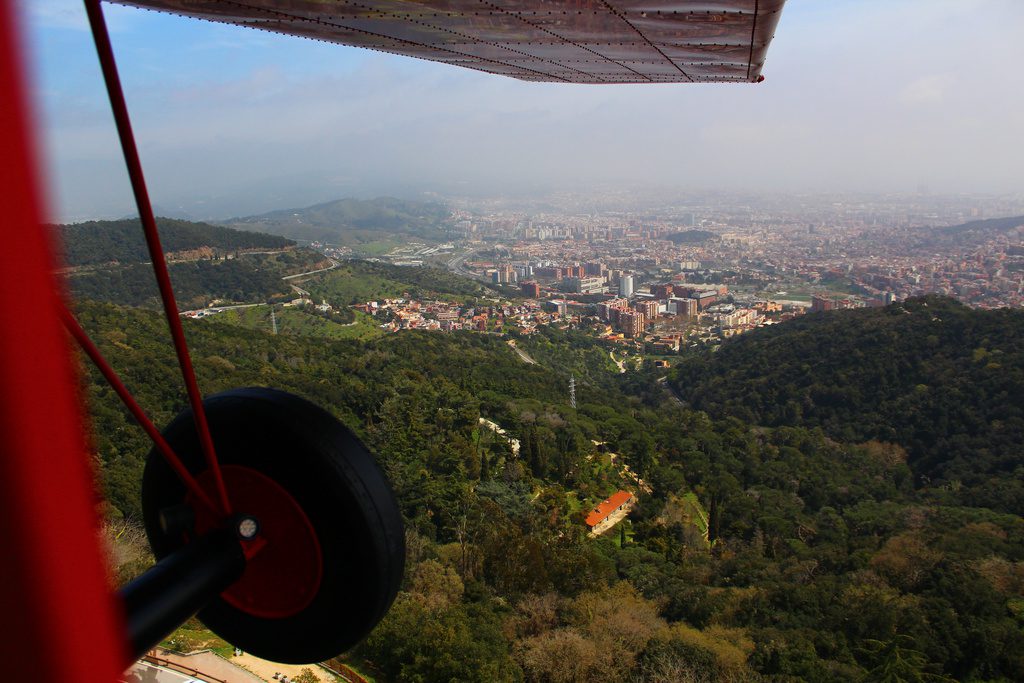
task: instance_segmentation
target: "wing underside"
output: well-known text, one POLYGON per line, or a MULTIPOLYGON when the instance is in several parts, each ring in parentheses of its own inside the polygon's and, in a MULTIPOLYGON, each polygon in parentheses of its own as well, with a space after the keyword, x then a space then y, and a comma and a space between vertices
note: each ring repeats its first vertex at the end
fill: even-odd
POLYGON ((344 0, 112 0, 116 2, 198 18, 431 60, 529 81, 584 83, 644 83, 757 82, 785 0, 363 0, 359 2, 344 0))

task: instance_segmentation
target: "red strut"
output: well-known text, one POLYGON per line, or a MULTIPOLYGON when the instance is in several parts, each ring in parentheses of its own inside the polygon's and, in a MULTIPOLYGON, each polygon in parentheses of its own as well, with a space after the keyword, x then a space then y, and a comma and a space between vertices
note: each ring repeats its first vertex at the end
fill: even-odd
POLYGON ((142 428, 149 436, 156 447, 190 492, 213 514, 217 515, 220 511, 164 438, 133 397, 113 368, 102 355, 100 351, 88 336, 71 313, 65 306, 61 306, 59 313, 65 327, 97 368, 142 428))
POLYGON ((207 464, 213 476, 223 512, 227 515, 232 511, 217 458, 202 402, 202 397, 196 380, 169 275, 131 126, 130 120, 115 61, 112 47, 99 0, 84 0, 129 175, 161 297, 163 306, 193 413, 200 442, 207 464))

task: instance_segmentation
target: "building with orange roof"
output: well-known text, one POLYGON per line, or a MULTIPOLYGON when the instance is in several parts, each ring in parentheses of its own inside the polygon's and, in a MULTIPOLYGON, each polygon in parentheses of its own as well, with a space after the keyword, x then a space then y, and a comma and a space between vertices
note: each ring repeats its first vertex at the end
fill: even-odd
POLYGON ((608 530, 625 516, 619 512, 628 512, 635 500, 633 494, 627 491, 620 490, 594 508, 586 519, 586 523, 591 529, 591 534, 598 535, 608 530))

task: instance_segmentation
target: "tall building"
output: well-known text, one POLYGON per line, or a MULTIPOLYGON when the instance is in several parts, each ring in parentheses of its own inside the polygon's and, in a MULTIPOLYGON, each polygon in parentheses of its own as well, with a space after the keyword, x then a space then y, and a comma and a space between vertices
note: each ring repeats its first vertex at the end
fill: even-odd
POLYGON ((658 313, 659 305, 657 301, 649 299, 637 301, 633 304, 634 310, 644 313, 646 321, 651 322, 657 317, 658 313))
POLYGON ((524 295, 525 296, 533 298, 540 298, 540 287, 538 283, 533 281, 528 281, 521 284, 521 290, 524 295))
POLYGON ((623 274, 619 280, 619 294, 621 297, 628 298, 632 296, 634 292, 634 280, 632 274, 623 274))
POLYGON ((695 298, 695 294, 700 290, 699 286, 679 284, 673 286, 674 295, 677 297, 686 298, 695 298))
POLYGON ((497 268, 492 275, 492 282, 496 284, 515 283, 517 278, 515 270, 511 264, 504 264, 497 267, 497 268))
POLYGON ((672 298, 670 301, 671 310, 675 315, 692 318, 697 315, 697 300, 689 298, 672 298))
POLYGON ((674 289, 673 284, 669 283, 662 283, 660 284, 652 285, 650 289, 651 293, 655 298, 662 299, 666 299, 672 296, 674 289))
POLYGON ((642 336, 646 326, 645 314, 640 311, 635 311, 625 310, 620 312, 619 317, 619 327, 625 336, 635 338, 642 336))
POLYGON ((718 298, 718 292, 715 290, 708 290, 706 291, 701 291, 694 294, 693 297, 698 301, 698 310, 704 310, 715 303, 718 298))
POLYGON ((825 296, 814 295, 812 298, 811 312, 821 312, 833 310, 835 306, 833 300, 825 296))
POLYGON ((600 277, 573 277, 565 280, 568 291, 575 293, 591 294, 604 292, 604 279, 600 277))
POLYGON ((621 298, 616 298, 607 301, 601 302, 597 304, 598 315, 602 320, 612 322, 617 322, 619 314, 622 310, 629 310, 628 300, 621 298))

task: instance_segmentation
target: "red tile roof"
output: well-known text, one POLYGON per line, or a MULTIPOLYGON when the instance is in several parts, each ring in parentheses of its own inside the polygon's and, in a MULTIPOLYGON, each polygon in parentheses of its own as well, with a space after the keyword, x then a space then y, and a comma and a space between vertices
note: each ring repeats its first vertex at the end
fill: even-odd
POLYGON ((626 491, 618 491, 600 504, 589 514, 586 520, 586 524, 591 527, 594 527, 606 519, 609 515, 631 499, 633 495, 626 491))

